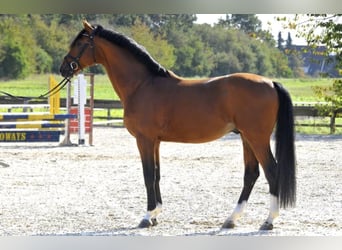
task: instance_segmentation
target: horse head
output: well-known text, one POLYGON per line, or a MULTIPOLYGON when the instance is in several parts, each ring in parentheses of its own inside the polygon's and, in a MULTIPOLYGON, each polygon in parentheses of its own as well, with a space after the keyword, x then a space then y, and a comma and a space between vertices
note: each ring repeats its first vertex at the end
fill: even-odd
POLYGON ((84 68, 92 65, 96 63, 94 39, 97 32, 100 28, 100 26, 94 27, 85 20, 83 22, 84 29, 79 33, 71 44, 70 49, 67 55, 65 56, 60 68, 60 72, 63 77, 71 77, 76 74, 84 68))

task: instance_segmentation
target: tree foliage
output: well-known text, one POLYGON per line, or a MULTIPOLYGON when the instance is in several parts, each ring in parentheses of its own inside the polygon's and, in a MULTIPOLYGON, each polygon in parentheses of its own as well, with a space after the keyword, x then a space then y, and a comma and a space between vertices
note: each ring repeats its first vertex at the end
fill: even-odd
POLYGON ((246 33, 248 34, 257 33, 262 30, 261 29, 261 22, 255 14, 227 14, 225 19, 220 19, 218 24, 222 26, 232 27, 233 28, 241 30, 246 33))
POLYGON ((287 27, 296 31, 297 32, 296 36, 299 37, 305 38, 308 45, 313 51, 319 46, 323 45, 326 47, 325 54, 327 56, 330 54, 334 54, 338 64, 337 66, 340 68, 342 67, 342 21, 341 23, 342 14, 311 14, 301 15, 297 14, 293 19, 286 19, 286 17, 278 17, 278 21, 284 22, 287 27))
POLYGON ((319 97, 325 99, 323 100, 329 104, 327 105, 322 105, 320 109, 320 112, 326 114, 332 115, 333 114, 340 108, 342 108, 342 80, 340 79, 335 79, 332 85, 327 87, 323 87, 317 86, 313 88, 316 95, 319 97))
POLYGON ((158 59, 158 62, 162 64, 164 67, 169 68, 173 67, 176 59, 174 53, 174 47, 171 45, 159 35, 153 35, 151 30, 144 24, 139 21, 137 21, 134 26, 131 27, 130 32, 132 38, 140 44, 142 44, 146 49, 154 58, 158 59))
MULTIPOLYGON (((132 37, 149 51, 154 58, 165 67, 183 76, 210 76, 223 75, 236 72, 243 71, 270 76, 276 76, 285 77, 292 76, 292 71, 289 67, 289 62, 286 55, 275 47, 275 42, 270 33, 261 29, 261 23, 255 15, 228 15, 226 19, 213 26, 195 23, 196 15, 192 14, 55 14, 28 14, 26 15, 0 15, 0 31, 2 35, 0 42, 0 78, 21 78, 34 73, 45 73, 49 72, 58 73, 60 64, 68 49, 70 43, 74 37, 82 28, 82 19, 86 19, 93 24, 100 24, 106 28, 118 30, 132 37)), ((97 66, 90 69, 91 72, 102 73, 104 72, 102 67, 97 66)))
POLYGON ((304 72, 302 68, 303 62, 300 53, 294 47, 292 43, 292 39, 291 34, 292 33, 288 32, 287 38, 285 41, 282 37, 282 32, 278 32, 277 48, 284 53, 287 57, 288 61, 288 65, 290 68, 292 72, 287 76, 292 77, 302 77, 304 76, 304 72))
POLYGON ((317 86, 313 88, 313 89, 315 93, 318 97, 323 98, 326 103, 327 104, 321 105, 316 105, 316 107, 321 115, 329 115, 331 118, 331 133, 333 134, 335 131, 335 119, 342 111, 342 80, 340 79, 334 79, 333 82, 332 86, 326 87, 317 86))
POLYGON ((27 28, 27 21, 24 17, 20 17, 13 19, 3 16, 0 23, 0 33, 6 35, 2 37, 0 44, 0 57, 1 61, 0 68, 0 74, 5 78, 23 78, 29 75, 29 73, 35 68, 31 65, 31 61, 34 60, 35 54, 33 50, 28 48, 35 48, 35 41, 31 34, 27 28))
MULTIPOLYGON (((296 15, 294 20, 286 20, 290 28, 297 30, 297 36, 304 37, 314 52, 317 46, 325 45, 326 49, 324 52, 327 58, 332 58, 328 56, 334 53, 335 57, 337 70, 341 72, 342 64, 342 25, 341 20, 342 14, 309 14, 305 15, 296 15)), ((316 106, 321 114, 329 114, 333 120, 342 109, 342 79, 334 79, 332 85, 328 87, 314 87, 313 89, 318 98, 323 98, 328 104, 316 106)))

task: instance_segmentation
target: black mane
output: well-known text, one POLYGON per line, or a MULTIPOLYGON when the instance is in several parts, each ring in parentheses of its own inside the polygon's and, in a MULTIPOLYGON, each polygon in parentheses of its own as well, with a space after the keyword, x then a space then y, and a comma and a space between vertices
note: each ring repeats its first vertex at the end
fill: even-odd
MULTIPOLYGON (((145 48, 137 43, 132 39, 120 33, 114 32, 116 31, 108 30, 104 29, 101 25, 97 25, 95 29, 94 34, 111 42, 118 46, 126 49, 132 53, 138 61, 145 65, 150 71, 158 76, 166 77, 170 76, 168 71, 156 61, 152 57, 145 48)), ((80 38, 86 31, 82 30, 77 36, 73 42, 71 46, 75 44, 76 40, 80 38)))

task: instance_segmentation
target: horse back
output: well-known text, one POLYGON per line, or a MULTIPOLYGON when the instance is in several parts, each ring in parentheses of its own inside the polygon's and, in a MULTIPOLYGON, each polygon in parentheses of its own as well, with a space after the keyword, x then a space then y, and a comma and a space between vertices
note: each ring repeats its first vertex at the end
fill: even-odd
POLYGON ((203 142, 216 139, 233 130, 237 129, 241 131, 266 127, 268 131, 272 129, 275 123, 278 105, 277 102, 277 94, 273 87, 272 81, 257 75, 249 74, 234 74, 215 78, 201 79, 187 79, 179 78, 171 79, 159 78, 149 85, 136 96, 135 100, 131 99, 131 105, 126 106, 125 115, 126 127, 131 131, 130 127, 134 126, 146 130, 141 132, 162 139, 160 140, 187 142, 203 142))

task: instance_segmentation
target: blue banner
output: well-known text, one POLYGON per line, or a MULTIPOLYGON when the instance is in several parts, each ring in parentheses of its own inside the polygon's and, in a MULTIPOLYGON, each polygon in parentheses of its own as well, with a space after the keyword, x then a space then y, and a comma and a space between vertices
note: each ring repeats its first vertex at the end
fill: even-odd
POLYGON ((0 131, 0 142, 59 142, 60 133, 62 132, 58 131, 0 131))

